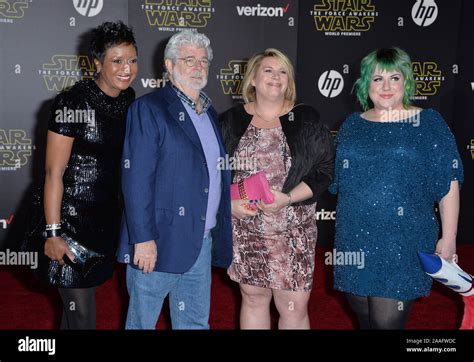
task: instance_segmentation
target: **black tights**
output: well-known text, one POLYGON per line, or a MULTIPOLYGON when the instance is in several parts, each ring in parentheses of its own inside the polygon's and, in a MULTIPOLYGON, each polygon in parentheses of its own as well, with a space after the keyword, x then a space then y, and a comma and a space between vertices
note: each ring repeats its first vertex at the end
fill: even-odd
POLYGON ((393 299, 377 297, 366 297, 354 295, 355 294, 345 293, 347 299, 352 309, 356 314, 360 325, 360 329, 404 329, 404 328, 414 300, 402 301, 393 299))
POLYGON ((58 288, 59 293, 63 302, 63 311, 60 329, 96 329, 96 308, 95 295, 96 287, 91 288, 58 288))

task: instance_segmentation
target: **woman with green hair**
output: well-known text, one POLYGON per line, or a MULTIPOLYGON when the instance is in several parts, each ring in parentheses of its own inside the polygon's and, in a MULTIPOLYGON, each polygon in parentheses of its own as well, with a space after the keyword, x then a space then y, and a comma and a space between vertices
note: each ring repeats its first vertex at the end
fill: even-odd
POLYGON ((414 79, 409 54, 398 48, 383 48, 371 52, 361 61, 361 74, 355 85, 357 97, 365 112, 351 114, 340 128, 336 142, 337 147, 335 179, 329 190, 338 195, 335 247, 338 253, 355 256, 364 263, 351 264, 349 257, 334 267, 334 289, 344 292, 352 309, 356 313, 361 329, 404 329, 414 299, 430 294, 431 278, 424 273, 417 256, 418 251, 437 253, 450 262, 456 255, 456 236, 459 207, 459 191, 463 176, 462 166, 453 135, 440 114, 432 109, 422 109, 411 105, 410 98, 414 93, 416 84, 414 79), (443 236, 438 240, 439 227, 434 209, 435 203, 439 204, 443 236))

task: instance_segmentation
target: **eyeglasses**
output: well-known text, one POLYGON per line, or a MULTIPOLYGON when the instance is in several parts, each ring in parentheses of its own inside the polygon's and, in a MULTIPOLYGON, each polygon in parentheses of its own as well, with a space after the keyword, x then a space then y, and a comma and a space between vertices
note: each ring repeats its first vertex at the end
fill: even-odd
POLYGON ((184 60, 185 64, 189 67, 194 67, 196 64, 198 61, 203 68, 208 68, 210 65, 210 61, 206 58, 199 59, 199 60, 194 57, 190 56, 191 57, 181 58, 177 58, 177 60, 184 60))

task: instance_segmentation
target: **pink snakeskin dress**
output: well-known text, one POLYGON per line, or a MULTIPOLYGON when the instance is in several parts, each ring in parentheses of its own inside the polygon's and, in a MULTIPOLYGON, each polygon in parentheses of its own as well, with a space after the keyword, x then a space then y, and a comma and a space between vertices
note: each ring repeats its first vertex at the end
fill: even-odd
MULTIPOLYGON (((256 216, 240 220, 233 217, 232 223, 233 229, 233 261, 227 272, 231 279, 240 283, 253 286, 290 291, 311 291, 313 279, 315 247, 317 234, 315 210, 316 204, 311 205, 283 207, 276 215, 266 215, 260 210, 256 216)), ((263 128, 258 128, 250 124, 241 139, 234 155, 238 160, 246 160, 245 166, 251 165, 255 166, 236 170, 233 182, 237 182, 241 179, 252 175, 259 171, 264 171, 271 187, 281 191, 291 165, 291 157, 284 133, 281 127, 267 129, 263 128)))

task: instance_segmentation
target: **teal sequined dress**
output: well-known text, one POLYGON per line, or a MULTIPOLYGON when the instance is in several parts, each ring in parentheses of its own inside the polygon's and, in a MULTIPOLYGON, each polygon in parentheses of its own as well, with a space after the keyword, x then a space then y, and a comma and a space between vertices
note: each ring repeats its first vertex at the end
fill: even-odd
POLYGON ((417 251, 434 252, 438 238, 439 225, 433 207, 448 193, 452 179, 462 182, 463 168, 452 133, 440 114, 432 109, 427 109, 410 118, 395 122, 373 122, 362 118, 359 113, 352 114, 342 125, 337 138, 336 173, 334 183, 329 187, 332 193, 338 194, 335 247, 337 253, 342 256, 334 267, 334 287, 338 290, 362 296, 375 296, 403 300, 409 300, 429 294, 432 280, 422 269, 417 255, 417 251))

